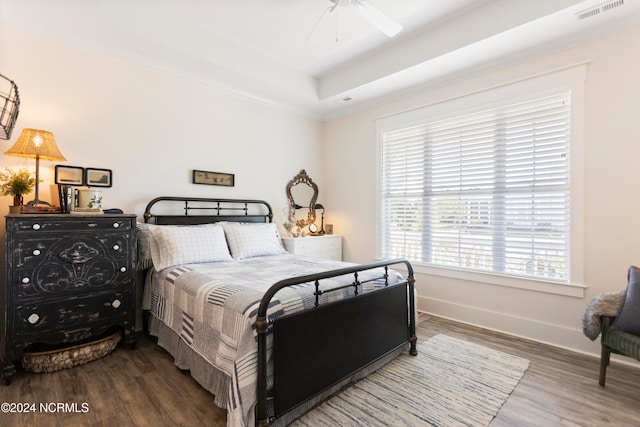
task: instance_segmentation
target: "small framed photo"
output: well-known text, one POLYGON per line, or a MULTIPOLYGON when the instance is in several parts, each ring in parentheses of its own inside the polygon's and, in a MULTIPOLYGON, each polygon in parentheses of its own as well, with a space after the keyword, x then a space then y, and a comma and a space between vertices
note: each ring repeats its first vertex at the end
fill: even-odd
POLYGON ((197 170, 193 170, 193 183, 196 184, 219 185, 222 186, 234 186, 234 174, 214 172, 205 171, 197 170))
POLYGON ((85 186, 106 187, 112 187, 112 171, 109 169, 85 168, 85 186))
POLYGON ((55 183, 61 185, 65 185, 80 186, 84 185, 84 168, 80 167, 73 166, 59 165, 55 165, 55 183))

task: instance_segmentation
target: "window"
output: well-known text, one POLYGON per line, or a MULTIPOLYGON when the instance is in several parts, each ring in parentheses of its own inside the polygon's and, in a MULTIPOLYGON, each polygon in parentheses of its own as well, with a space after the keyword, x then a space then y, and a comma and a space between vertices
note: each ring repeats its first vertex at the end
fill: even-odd
POLYGON ((381 154, 381 256, 386 257, 403 257, 432 265, 519 276, 553 282, 570 283, 570 149, 571 91, 566 90, 500 103, 462 113, 414 118, 410 122, 398 120, 393 125, 380 128, 381 154))

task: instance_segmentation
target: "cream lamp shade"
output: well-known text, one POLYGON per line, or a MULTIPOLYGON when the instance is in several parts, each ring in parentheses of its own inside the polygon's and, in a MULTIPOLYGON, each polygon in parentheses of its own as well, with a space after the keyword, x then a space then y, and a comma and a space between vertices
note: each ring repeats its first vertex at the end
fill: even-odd
POLYGON ((58 148, 51 132, 37 129, 24 128, 14 145, 4 153, 5 155, 36 159, 35 199, 27 204, 35 207, 37 204, 44 204, 49 205, 49 203, 39 200, 39 159, 54 161, 67 161, 58 148))

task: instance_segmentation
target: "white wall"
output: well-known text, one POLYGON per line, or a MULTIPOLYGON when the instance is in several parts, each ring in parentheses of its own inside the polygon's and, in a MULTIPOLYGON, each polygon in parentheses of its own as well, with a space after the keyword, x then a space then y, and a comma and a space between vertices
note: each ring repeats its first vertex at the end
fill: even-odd
MULTIPOLYGON (((24 32, 4 22, 0 27, 0 72, 17 83, 21 98, 20 113, 11 141, 0 140, 2 153, 14 144, 22 128, 33 127, 52 131, 68 165, 113 169, 113 187, 103 191, 103 206, 121 208, 126 212, 141 215, 147 202, 157 196, 239 197, 260 198, 271 203, 277 220, 283 223, 286 204, 285 184, 304 168, 319 186, 323 180, 321 160, 322 123, 297 114, 248 100, 82 49, 24 32), (191 184, 192 169, 235 173, 235 188, 191 184)), ((40 199, 48 200, 49 187, 54 177, 54 163, 42 161, 40 199)), ((25 166, 25 159, 2 156, 1 168, 25 166)), ((0 216, 7 213, 11 197, 0 197, 0 216)), ((36 161, 28 160, 26 165, 33 170, 36 161)))
POLYGON ((626 287, 626 273, 629 265, 640 264, 640 236, 636 230, 640 221, 640 201, 636 189, 640 181, 640 123, 639 119, 640 81, 640 31, 636 30, 465 81, 434 89, 417 92, 411 96, 328 122, 325 127, 325 202, 334 216, 336 232, 345 234, 344 253, 347 260, 366 263, 376 258, 376 147, 375 120, 384 117, 467 94, 482 91, 497 84, 588 61, 587 79, 585 85, 584 169, 584 283, 587 287, 584 298, 569 297, 424 274, 417 274, 419 308, 430 313, 580 351, 598 354, 599 346, 582 336, 581 319, 587 303, 600 292, 626 287))
MULTIPOLYGON (((283 224, 288 208, 285 189, 288 183, 303 167, 318 185, 322 185, 321 147, 323 131, 321 122, 164 74, 21 31, 0 22, 0 72, 17 83, 21 99, 20 112, 11 140, 0 140, 1 153, 11 147, 25 126, 53 131, 58 147, 67 160, 63 165, 112 169, 114 186, 103 190, 103 208, 118 208, 141 217, 148 201, 159 196, 182 196, 263 199, 271 204, 276 222, 283 224), (191 184, 193 169, 235 174, 235 187, 191 184)), ((49 187, 54 181, 54 162, 41 161, 40 200, 50 200, 49 187)), ((35 161, 2 155, 0 167, 26 167, 35 171, 35 161)), ((7 214, 13 198, 0 196, 0 217, 7 214)), ((4 242, 5 225, 3 220, 0 229, 0 241, 4 242)), ((0 264, 4 265, 4 243, 0 247, 0 264)), ((141 316, 139 312, 137 324, 141 327, 141 316)))
MULTIPOLYGON (((584 284, 588 287, 582 299, 418 274, 419 307, 431 313, 581 351, 597 353, 599 347, 582 336, 580 320, 587 302, 599 292, 625 287, 626 270, 630 264, 640 264, 640 240, 635 230, 640 216, 640 202, 634 189, 640 181, 640 135, 639 114, 640 30, 627 33, 456 84, 425 91, 323 124, 293 113, 266 106, 55 41, 43 39, 3 24, 0 28, 0 72, 18 83, 22 101, 18 122, 12 141, 0 141, 2 152, 9 148, 25 126, 52 130, 68 165, 113 169, 114 187, 105 191, 105 207, 117 207, 140 216, 148 199, 161 195, 264 198, 273 204, 277 220, 284 220, 285 184, 304 167, 320 188, 320 200, 327 208, 327 219, 344 238, 344 256, 348 261, 367 262, 376 258, 375 119, 483 89, 499 81, 519 78, 578 62, 589 61, 586 85, 585 164, 584 284), (191 169, 199 169, 236 173, 236 187, 230 188, 191 184, 191 169)), ((53 163, 42 162, 43 189, 53 181, 53 163)), ((24 160, 2 155, 1 167, 24 165, 24 160)), ((0 198, 0 215, 7 214, 10 197, 0 198)))

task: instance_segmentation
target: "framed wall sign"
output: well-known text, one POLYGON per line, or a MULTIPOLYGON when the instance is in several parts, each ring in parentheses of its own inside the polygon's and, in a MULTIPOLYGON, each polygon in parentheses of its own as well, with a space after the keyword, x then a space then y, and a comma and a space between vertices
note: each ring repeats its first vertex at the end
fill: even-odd
POLYGON ((112 171, 109 169, 85 168, 85 185, 89 186, 102 187, 112 187, 112 171))
POLYGON ((67 185, 80 186, 84 185, 84 168, 80 167, 61 165, 55 165, 55 183, 61 185, 67 185))
POLYGON ((193 183, 196 184, 219 185, 222 186, 234 186, 234 174, 215 172, 197 170, 193 170, 193 183))

